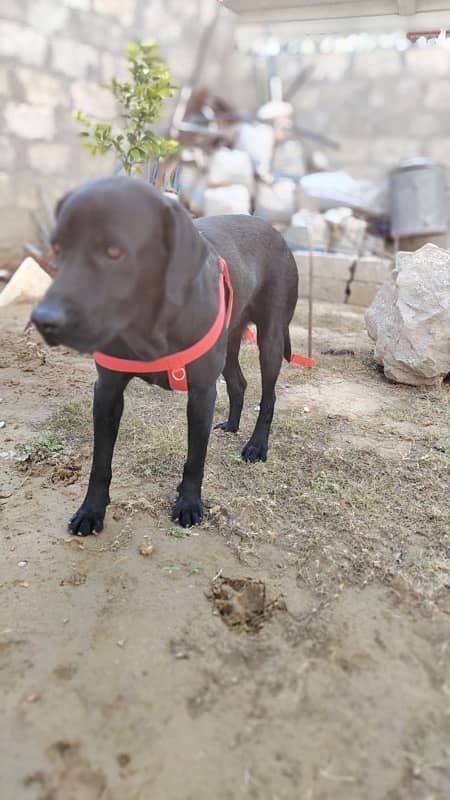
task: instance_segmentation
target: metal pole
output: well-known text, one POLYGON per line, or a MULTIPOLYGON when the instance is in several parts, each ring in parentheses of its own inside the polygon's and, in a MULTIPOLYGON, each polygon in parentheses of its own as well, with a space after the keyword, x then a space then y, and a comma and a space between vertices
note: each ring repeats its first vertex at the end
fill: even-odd
POLYGON ((308 306, 308 358, 312 358, 313 336, 313 271, 313 253, 311 237, 308 229, 309 260, 309 283, 308 306))

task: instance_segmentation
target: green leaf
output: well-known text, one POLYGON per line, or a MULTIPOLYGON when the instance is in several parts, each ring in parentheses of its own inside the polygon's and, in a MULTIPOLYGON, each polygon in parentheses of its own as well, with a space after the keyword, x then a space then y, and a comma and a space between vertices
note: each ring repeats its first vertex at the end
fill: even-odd
POLYGON ((81 111, 76 112, 76 119, 84 126, 80 134, 83 139, 83 145, 89 148, 93 155, 106 152, 111 149, 115 150, 126 172, 130 174, 142 171, 142 161, 153 156, 159 157, 176 151, 178 143, 155 134, 152 129, 152 124, 159 118, 163 101, 172 96, 177 88, 173 83, 170 69, 159 54, 158 45, 154 39, 142 42, 130 42, 125 47, 131 79, 122 82, 115 78, 102 86, 112 93, 118 105, 119 130, 113 130, 110 124, 91 119, 81 111))

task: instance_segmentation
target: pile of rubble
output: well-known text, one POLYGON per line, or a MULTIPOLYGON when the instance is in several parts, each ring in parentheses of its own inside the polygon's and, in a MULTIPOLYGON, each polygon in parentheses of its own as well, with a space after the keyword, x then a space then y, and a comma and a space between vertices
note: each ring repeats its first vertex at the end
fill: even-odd
POLYGON ((302 294, 307 280, 306 255, 313 249, 317 266, 314 296, 318 299, 367 305, 389 273, 391 261, 386 256, 386 240, 382 232, 389 212, 387 181, 356 180, 343 171, 332 171, 324 147, 337 148, 337 144, 317 134, 304 137, 293 121, 293 109, 289 103, 271 101, 262 106, 252 119, 238 114, 229 107, 212 108, 215 98, 201 101, 178 128, 181 145, 181 161, 176 188, 181 200, 194 216, 226 214, 254 214, 263 218, 283 233, 290 248, 295 253, 302 281, 302 294), (352 280, 362 281, 355 273, 354 259, 371 258, 361 269, 363 290, 351 292, 352 280), (374 275, 368 273, 375 256, 374 275), (330 259, 330 253, 339 256, 330 259), (318 147, 316 139, 324 146, 318 147))
POLYGON ((371 233, 373 219, 382 218, 387 210, 387 199, 384 185, 365 181, 356 181, 344 172, 326 171, 327 159, 323 151, 306 149, 298 138, 287 138, 285 128, 280 133, 279 125, 257 120, 252 123, 244 122, 228 127, 227 131, 230 141, 226 146, 223 142, 214 147, 183 147, 179 189, 181 199, 194 216, 237 213, 242 214, 254 214, 263 218, 283 232, 292 249, 309 249, 311 245, 315 250, 369 254, 385 252, 384 238, 371 233))

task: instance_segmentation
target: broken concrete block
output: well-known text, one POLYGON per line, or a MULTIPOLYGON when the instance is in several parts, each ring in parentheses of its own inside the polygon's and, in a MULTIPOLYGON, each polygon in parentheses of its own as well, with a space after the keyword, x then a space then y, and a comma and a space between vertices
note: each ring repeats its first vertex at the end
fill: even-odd
POLYGON ((258 109, 257 114, 258 119, 266 121, 273 121, 285 117, 291 117, 293 113, 293 107, 291 103, 283 101, 269 101, 258 109))
POLYGON ((309 154, 308 161, 308 171, 315 172, 325 171, 330 169, 330 160, 328 156, 324 151, 320 150, 314 150, 309 154))
POLYGON ((240 184, 214 188, 207 188, 204 193, 205 205, 205 214, 208 216, 212 215, 250 213, 250 206, 251 200, 249 191, 247 187, 240 184))
POLYGON ((258 181, 256 193, 256 198, 255 215, 260 217, 271 223, 289 223, 294 212, 296 203, 296 185, 294 181, 289 179, 282 179, 274 181, 271 185, 258 181))
POLYGON ((187 163, 182 165, 180 173, 180 185, 179 192, 182 203, 188 207, 196 216, 200 216, 204 214, 205 202, 205 192, 207 183, 206 176, 200 172, 196 165, 192 163, 187 163))
POLYGON ((336 207, 325 212, 324 217, 329 227, 329 246, 331 250, 345 252, 360 253, 367 226, 365 221, 354 216, 352 210, 348 207, 336 207))
POLYGON ((372 303, 377 293, 381 287, 381 283, 369 282, 363 282, 353 279, 349 285, 349 292, 347 302, 351 305, 367 307, 372 303))
MULTIPOLYGON (((354 259, 346 255, 317 252, 313 252, 313 296, 317 300, 339 303, 346 303, 347 290, 351 276, 354 259)), ((300 296, 307 296, 309 292, 310 253, 306 251, 294 251, 293 255, 297 264, 300 280, 300 296)))
POLYGON ((393 263, 390 259, 385 259, 368 256, 365 256, 358 259, 354 274, 355 281, 372 283, 381 286, 389 277, 392 271, 393 263))
MULTIPOLYGON (((364 257, 359 259, 355 254, 334 253, 317 251, 312 252, 313 261, 314 296, 318 299, 324 299, 339 302, 347 302, 352 305, 363 306, 369 306, 385 280, 391 273, 392 265, 389 259, 380 259, 373 257, 364 257), (330 294, 333 287, 338 293, 335 299, 330 294)), ((309 284, 309 252, 305 249, 293 252, 302 281, 302 292, 309 284)))
POLYGON ((34 302, 42 297, 45 293, 52 281, 50 277, 39 265, 33 258, 27 257, 21 264, 15 272, 11 279, 0 293, 0 307, 4 307, 11 304, 25 302, 34 302))
POLYGON ((306 192, 303 188, 300 181, 297 186, 296 195, 296 208, 304 210, 308 210, 315 213, 320 213, 320 200, 313 197, 306 192))
POLYGON ((303 191, 320 204, 320 210, 324 211, 339 206, 345 206, 362 211, 372 216, 385 215, 389 213, 389 194, 387 180, 373 181, 361 179, 357 180, 343 170, 334 172, 319 172, 306 175, 301 179, 300 184, 303 191))
POLYGON ((284 233, 285 238, 291 248, 297 246, 301 248, 326 249, 328 245, 328 227, 323 215, 303 209, 293 215, 290 225, 284 233))
POLYGON ((238 130, 234 144, 238 151, 245 151, 250 157, 252 161, 254 169, 259 169, 265 172, 270 172, 274 145, 275 134, 272 125, 260 123, 254 124, 246 123, 242 123, 238 130))
POLYGON ((254 187, 254 171, 252 161, 248 153, 240 150, 233 150, 223 147, 216 150, 212 155, 209 163, 208 178, 208 186, 213 187, 232 186, 230 185, 240 184, 246 187, 252 195, 254 187))
POLYGON ((386 259, 386 243, 385 238, 379 235, 374 235, 366 232, 363 242, 361 252, 361 256, 376 256, 383 259, 386 259))
POLYGON ((290 177, 298 179, 305 175, 306 169, 302 145, 298 140, 287 140, 277 144, 275 148, 272 167, 273 172, 280 174, 284 177, 290 177))
POLYGON ((324 219, 331 225, 337 227, 341 226, 347 222, 352 216, 352 209, 348 207, 344 206, 338 206, 330 209, 324 213, 324 219))
MULTIPOLYGON (((317 252, 313 251, 312 255, 313 261, 313 274, 315 279, 317 277, 342 281, 347 284, 350 280, 352 276, 352 267, 355 262, 355 256, 351 256, 343 254, 337 254, 325 252, 317 252)), ((302 275, 309 271, 310 259, 310 254, 306 251, 294 251, 293 255, 296 261, 300 274, 302 275)))
POLYGON ((346 281, 338 280, 332 278, 314 277, 313 282, 313 298, 316 300, 342 304, 346 302, 347 296, 347 287, 348 285, 346 281))
POLYGON ((203 216, 205 213, 205 194, 207 186, 205 176, 201 176, 193 188, 189 203, 189 207, 192 213, 196 216, 203 216))
POLYGON ((383 366, 386 377, 396 382, 414 385, 439 385, 445 376, 450 373, 450 253, 432 244, 427 244, 414 253, 398 252, 394 271, 380 290, 366 314, 366 323, 368 334, 375 342, 375 359, 383 366))

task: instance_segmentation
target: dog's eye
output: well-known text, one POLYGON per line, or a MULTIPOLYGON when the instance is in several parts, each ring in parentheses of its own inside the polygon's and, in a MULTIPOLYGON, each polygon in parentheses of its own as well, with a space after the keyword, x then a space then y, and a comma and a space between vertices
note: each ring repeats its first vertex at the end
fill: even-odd
POLYGON ((115 260, 119 259, 123 254, 123 252, 119 246, 115 245, 111 245, 107 247, 106 252, 108 258, 115 260))

